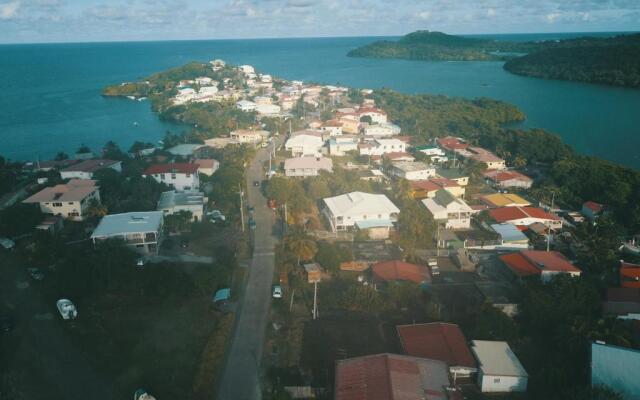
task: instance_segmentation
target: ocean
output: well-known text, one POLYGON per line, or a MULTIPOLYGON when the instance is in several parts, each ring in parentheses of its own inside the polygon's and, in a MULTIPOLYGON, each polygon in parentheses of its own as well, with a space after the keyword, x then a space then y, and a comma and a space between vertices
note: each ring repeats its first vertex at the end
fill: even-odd
MULTIPOLYGON (((520 107, 527 115, 524 128, 543 128, 558 134, 579 152, 597 156, 640 170, 640 90, 561 81, 550 81, 513 75, 503 70, 501 62, 435 62, 347 58, 348 50, 382 38, 350 37, 332 38, 91 43, 59 44, 0 45, 0 155, 17 160, 51 159, 58 151, 74 152, 82 143, 97 150, 108 140, 115 140, 126 150, 134 140, 157 141, 168 131, 180 132, 184 127, 160 121, 150 109, 149 103, 102 97, 99 92, 106 85, 139 79, 154 73, 192 61, 207 61, 218 57, 235 64, 251 64, 261 71, 284 78, 370 88, 388 87, 406 93, 428 93, 471 98, 486 97, 507 101, 520 107)), ((579 34, 481 35, 499 39, 522 40, 545 40, 571 37, 579 34)))

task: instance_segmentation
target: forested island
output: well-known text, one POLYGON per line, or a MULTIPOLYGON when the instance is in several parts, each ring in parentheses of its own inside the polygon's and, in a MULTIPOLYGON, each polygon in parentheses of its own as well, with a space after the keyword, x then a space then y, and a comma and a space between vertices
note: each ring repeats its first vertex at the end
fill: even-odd
POLYGON ((505 70, 516 74, 547 79, 557 79, 638 88, 640 87, 640 34, 636 34, 607 38, 586 38, 563 41, 563 46, 545 49, 509 60, 504 65, 505 70))
POLYGON ((441 32, 417 31, 404 36, 397 41, 380 41, 352 50, 347 55, 352 57, 395 58, 415 60, 442 61, 506 61, 504 68, 511 73, 528 76, 549 79, 558 79, 636 88, 640 87, 640 34, 623 35, 607 38, 584 37, 559 41, 555 40, 535 42, 515 42, 470 38, 446 34, 441 32))

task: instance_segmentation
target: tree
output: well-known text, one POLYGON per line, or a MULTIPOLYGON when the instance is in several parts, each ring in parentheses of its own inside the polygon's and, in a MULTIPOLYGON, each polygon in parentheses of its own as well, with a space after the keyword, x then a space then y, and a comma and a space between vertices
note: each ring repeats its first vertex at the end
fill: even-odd
POLYGON ((108 214, 108 210, 106 206, 102 205, 97 199, 91 199, 88 205, 87 211, 87 215, 91 217, 101 218, 102 217, 108 214))
POLYGON ((315 241, 300 228, 293 228, 285 239, 286 248, 296 256, 298 265, 299 265, 301 260, 307 261, 312 260, 318 251, 318 247, 315 241))
POLYGON ((187 230, 193 218, 192 213, 189 211, 182 210, 175 213, 168 215, 164 216, 164 225, 165 229, 169 232, 182 232, 187 230))
POLYGON ((69 156, 64 152, 58 152, 55 157, 54 160, 57 161, 61 161, 69 159, 69 156))

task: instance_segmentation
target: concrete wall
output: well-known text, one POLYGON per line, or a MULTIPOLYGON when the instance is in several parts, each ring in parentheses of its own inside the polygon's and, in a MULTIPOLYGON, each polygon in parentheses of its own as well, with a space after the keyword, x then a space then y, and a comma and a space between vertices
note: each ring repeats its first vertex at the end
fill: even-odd
POLYGON ((478 382, 482 392, 525 392, 527 387, 528 378, 526 377, 484 375, 481 370, 478 374, 478 382))

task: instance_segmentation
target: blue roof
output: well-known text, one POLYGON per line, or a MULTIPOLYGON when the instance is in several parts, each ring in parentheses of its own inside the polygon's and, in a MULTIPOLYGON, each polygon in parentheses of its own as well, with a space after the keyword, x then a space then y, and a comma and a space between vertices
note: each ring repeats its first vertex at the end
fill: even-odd
POLYGON ((355 222, 356 226, 360 229, 367 229, 377 227, 393 227, 391 220, 378 219, 376 220, 360 220, 355 222))
POLYGON ((501 236, 503 241, 506 242, 523 241, 528 240, 527 236, 522 233, 515 225, 508 223, 503 223, 501 224, 492 224, 491 227, 493 230, 501 236))
POLYGON ((638 371, 640 368, 640 351, 632 349, 597 343, 592 343, 591 349, 592 357, 592 366, 591 381, 593 385, 605 385, 616 391, 621 393, 623 399, 628 400, 637 399, 640 392, 640 380, 638 380, 638 371))
POLYGON ((228 300, 230 298, 231 292, 230 288, 224 288, 226 289, 221 289, 216 292, 213 301, 214 303, 220 301, 228 300))

